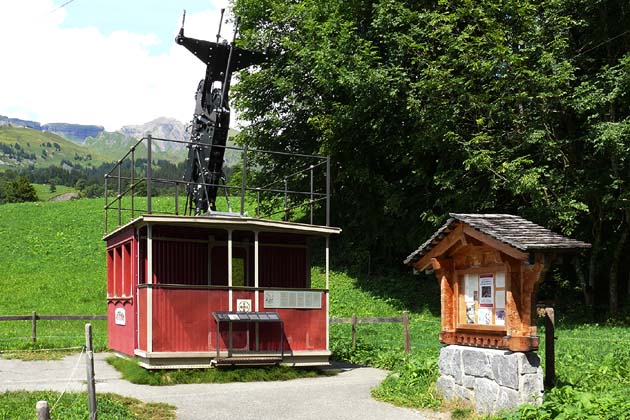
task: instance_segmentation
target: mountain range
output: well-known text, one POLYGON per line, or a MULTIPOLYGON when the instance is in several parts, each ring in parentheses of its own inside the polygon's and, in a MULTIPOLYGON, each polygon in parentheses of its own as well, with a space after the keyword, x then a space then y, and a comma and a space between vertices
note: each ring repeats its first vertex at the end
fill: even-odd
MULTIPOLYGON (((0 171, 11 167, 46 166, 77 162, 84 166, 91 166, 120 159, 140 139, 148 134, 152 135, 155 140, 152 147, 153 159, 163 159, 176 163, 185 159, 187 155, 186 145, 182 143, 168 142, 159 139, 167 139, 181 142, 189 140, 185 125, 176 119, 161 117, 140 125, 130 125, 113 132, 105 131, 102 126, 65 123, 56 123, 42 124, 38 122, 8 117, 0 115, 0 171)), ((146 155, 146 147, 143 142, 136 147, 136 156, 140 158, 146 155)), ((229 165, 234 158, 229 150, 226 154, 226 165, 229 165)), ((230 130, 229 136, 232 137, 238 131, 230 130)), ((228 146, 234 146, 233 142, 228 139, 228 146)))

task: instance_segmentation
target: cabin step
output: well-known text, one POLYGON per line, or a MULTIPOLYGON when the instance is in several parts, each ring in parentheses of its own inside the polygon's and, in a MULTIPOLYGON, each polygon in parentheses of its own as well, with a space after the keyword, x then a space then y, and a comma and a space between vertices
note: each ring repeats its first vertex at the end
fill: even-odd
POLYGON ((214 358, 211 363, 218 366, 233 365, 273 365, 282 362, 283 358, 279 356, 236 356, 232 357, 222 357, 214 358))

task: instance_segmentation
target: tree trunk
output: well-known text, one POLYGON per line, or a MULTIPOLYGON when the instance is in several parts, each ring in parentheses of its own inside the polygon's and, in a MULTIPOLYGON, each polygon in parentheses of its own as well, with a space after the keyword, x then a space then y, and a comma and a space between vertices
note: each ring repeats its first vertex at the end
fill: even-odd
POLYGON ((610 270, 609 283, 609 302, 610 312, 615 315, 618 311, 618 279, 619 265, 628 235, 628 229, 625 223, 624 227, 614 252, 610 270))
POLYGON ((601 239, 602 225, 598 210, 598 218, 594 221, 593 234, 593 240, 590 259, 589 263, 588 280, 584 293, 586 301, 586 305, 592 308, 594 301, 595 280, 597 272, 597 264, 601 239))
POLYGON ((574 267, 577 279, 582 290, 584 296, 584 300, 585 304, 589 305, 589 303, 592 299, 592 294, 587 292, 588 288, 587 280, 585 276, 584 270, 579 256, 575 256, 572 260, 573 267, 574 267))

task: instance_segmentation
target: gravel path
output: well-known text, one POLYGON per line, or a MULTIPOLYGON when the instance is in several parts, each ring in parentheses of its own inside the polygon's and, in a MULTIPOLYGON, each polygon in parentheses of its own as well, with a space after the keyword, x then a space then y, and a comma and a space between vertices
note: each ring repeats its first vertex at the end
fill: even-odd
MULTIPOLYGON (((425 413, 376 401, 370 397, 370 390, 378 385, 386 375, 385 371, 365 367, 346 369, 336 376, 301 379, 281 382, 262 382, 215 384, 196 384, 155 387, 143 385, 135 385, 120 379, 119 373, 104 361, 110 355, 101 353, 95 355, 96 392, 111 392, 150 402, 165 402, 177 406, 177 418, 181 420, 218 419, 342 419, 346 420, 395 419, 426 419, 443 418, 439 414, 425 413)), ((0 359, 0 392, 11 390, 49 390, 62 391, 67 386, 68 391, 85 390, 85 366, 84 359, 77 365, 79 355, 71 355, 61 360, 53 361, 28 361, 0 359), (76 365, 72 381, 67 380, 76 365)))

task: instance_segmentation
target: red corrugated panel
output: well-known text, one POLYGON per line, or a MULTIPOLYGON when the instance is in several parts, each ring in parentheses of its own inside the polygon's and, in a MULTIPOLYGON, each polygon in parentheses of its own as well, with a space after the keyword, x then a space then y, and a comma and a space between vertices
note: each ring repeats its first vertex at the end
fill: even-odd
POLYGON ((290 247, 262 246, 259 251, 259 275, 260 287, 272 287, 303 288, 307 286, 306 250, 303 246, 294 248, 290 247))
POLYGON ((177 242, 173 241, 153 240, 153 264, 154 276, 156 284, 172 284, 205 285, 208 283, 208 250, 207 244, 191 242, 177 242))
POLYGON ((138 303, 139 323, 138 327, 139 337, 138 348, 142 350, 147 350, 147 299, 148 289, 144 288, 138 290, 138 303))
POLYGON ((114 295, 114 256, 114 251, 115 250, 111 249, 107 251, 107 297, 113 297, 114 295))
MULTIPOLYGON (((326 350, 326 293, 322 293, 322 309, 263 309, 264 293, 262 290, 259 297, 261 304, 261 311, 266 311, 277 312, 284 321, 285 331, 285 349, 289 348, 293 350, 326 350)), ((277 336, 275 331, 271 330, 265 335, 261 335, 261 339, 267 340, 271 343, 277 341, 277 336)))

